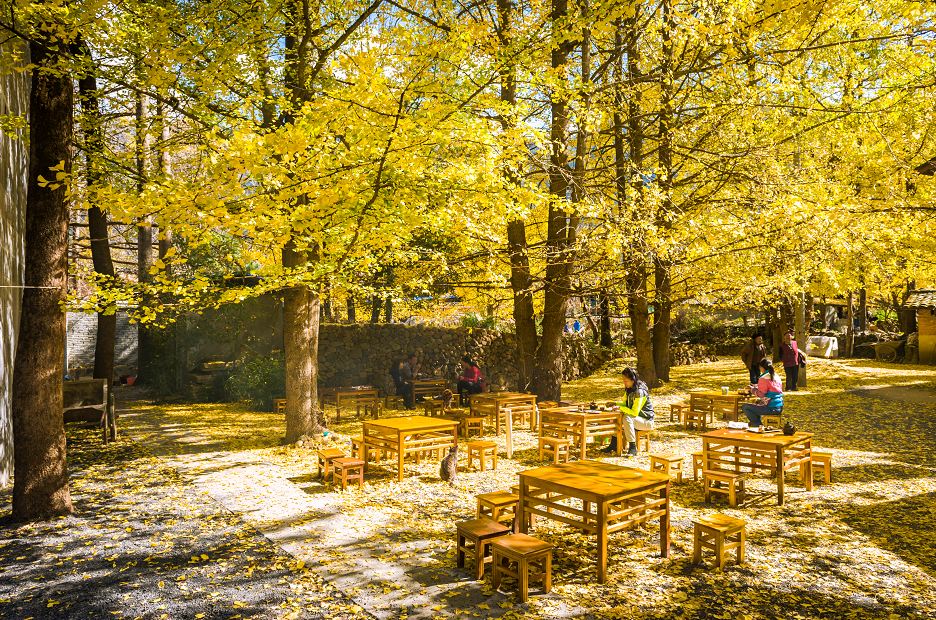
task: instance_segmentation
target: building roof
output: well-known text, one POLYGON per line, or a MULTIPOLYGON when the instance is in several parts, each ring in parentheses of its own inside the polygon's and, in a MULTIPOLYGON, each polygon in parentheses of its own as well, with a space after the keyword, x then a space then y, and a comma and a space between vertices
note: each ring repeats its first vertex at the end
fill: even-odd
POLYGON ((936 307, 936 289, 920 290, 911 291, 904 305, 906 307, 922 307, 927 308, 932 307, 936 307))

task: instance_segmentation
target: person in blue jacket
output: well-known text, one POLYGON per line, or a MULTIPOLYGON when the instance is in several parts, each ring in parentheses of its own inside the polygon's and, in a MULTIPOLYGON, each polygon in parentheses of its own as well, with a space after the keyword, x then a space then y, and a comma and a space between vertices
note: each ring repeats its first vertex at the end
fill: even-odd
MULTIPOLYGON (((654 426, 654 412, 649 396, 649 388, 639 377, 635 369, 627 367, 622 370, 622 380, 625 386, 625 395, 622 401, 615 403, 608 403, 608 405, 617 405, 624 415, 622 416, 624 437, 628 443, 627 458, 637 457, 636 430, 652 430, 654 426)), ((617 449, 617 437, 612 437, 610 444, 601 452, 614 453, 617 449)))

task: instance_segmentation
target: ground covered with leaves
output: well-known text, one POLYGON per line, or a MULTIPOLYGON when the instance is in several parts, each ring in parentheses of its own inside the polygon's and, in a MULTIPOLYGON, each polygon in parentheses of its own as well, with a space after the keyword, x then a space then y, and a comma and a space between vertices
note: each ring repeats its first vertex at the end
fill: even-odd
MULTIPOLYGON (((474 517, 476 493, 509 488, 518 482, 517 472, 539 465, 535 434, 516 430, 514 459, 504 459, 503 436, 495 438, 502 446, 497 472, 463 468, 454 488, 438 480, 438 462, 408 463, 402 484, 388 461, 369 474, 364 489, 341 492, 316 476, 315 450, 278 445, 285 429, 282 416, 248 411, 238 406, 139 405, 122 420, 125 430, 184 469, 186 475, 239 511, 238 496, 248 504, 262 489, 300 489, 309 500, 301 520, 288 522, 244 508, 244 517, 265 534, 291 540, 294 555, 379 618, 524 617, 756 619, 765 618, 936 618, 936 426, 936 375, 931 367, 875 364, 869 361, 813 361, 809 364, 809 388, 788 395, 784 415, 803 430, 815 433, 814 446, 834 454, 833 482, 806 491, 794 472, 787 474, 787 504, 777 506, 774 482, 763 475, 748 476, 753 501, 737 509, 704 503, 701 484, 691 480, 672 486, 672 556, 660 557, 657 528, 646 527, 611 535, 608 584, 596 584, 595 539, 556 522, 538 522, 533 534, 556 544, 552 595, 533 595, 527 605, 519 603, 512 583, 495 592, 488 581, 475 582, 455 566, 454 522, 474 517), (747 520, 747 562, 715 570, 710 563, 692 565, 692 520, 716 511, 747 520), (236 461, 264 464, 260 479, 237 478, 236 461), (210 488, 227 469, 223 492, 210 488)), ((684 467, 691 473, 691 452, 702 448, 698 433, 668 422, 668 403, 686 400, 688 389, 743 386, 747 374, 736 359, 675 369, 672 383, 652 393, 662 437, 651 450, 685 455, 684 467)), ((618 399, 621 392, 617 368, 611 367, 588 379, 564 386, 564 397, 584 401, 618 399)), ((650 463, 646 453, 635 459, 608 457, 590 449, 589 458, 646 469, 650 463)), ((360 420, 346 420, 332 428, 340 442, 360 432, 360 420)), ((199 568, 189 557, 198 551, 183 551, 178 570, 199 568)), ((64 560, 53 544, 42 543, 48 559, 64 560)), ((283 503, 295 502, 295 495, 281 494, 283 503)), ((118 523, 109 536, 122 532, 118 523)), ((218 590, 204 583, 205 593, 218 590)))
POLYGON ((268 618, 363 618, 359 608, 323 580, 219 504, 181 478, 175 470, 144 447, 125 437, 105 447, 101 445, 99 432, 69 427, 67 439, 74 515, 26 525, 10 522, 11 486, 0 492, 0 618, 26 619, 63 618, 209 619, 268 618))

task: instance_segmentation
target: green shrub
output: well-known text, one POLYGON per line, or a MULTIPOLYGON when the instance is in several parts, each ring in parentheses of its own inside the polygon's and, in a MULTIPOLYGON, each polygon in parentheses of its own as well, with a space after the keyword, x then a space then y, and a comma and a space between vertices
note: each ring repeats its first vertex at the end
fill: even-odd
POLYGON ((461 326, 467 328, 482 328, 492 330, 498 329, 498 324, 496 318, 492 316, 482 318, 472 312, 461 316, 461 326))
POLYGON ((279 355, 246 357, 237 362, 233 371, 225 382, 225 389, 230 399, 236 402, 244 402, 252 408, 259 411, 273 411, 273 400, 285 398, 285 358, 279 355))

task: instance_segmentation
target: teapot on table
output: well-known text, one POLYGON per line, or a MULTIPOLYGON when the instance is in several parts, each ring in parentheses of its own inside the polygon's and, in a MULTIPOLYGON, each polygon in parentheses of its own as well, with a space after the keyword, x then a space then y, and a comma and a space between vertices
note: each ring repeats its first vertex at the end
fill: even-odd
POLYGON ((783 427, 782 431, 784 435, 790 436, 794 435, 797 431, 797 427, 793 426, 790 421, 787 421, 783 427))

